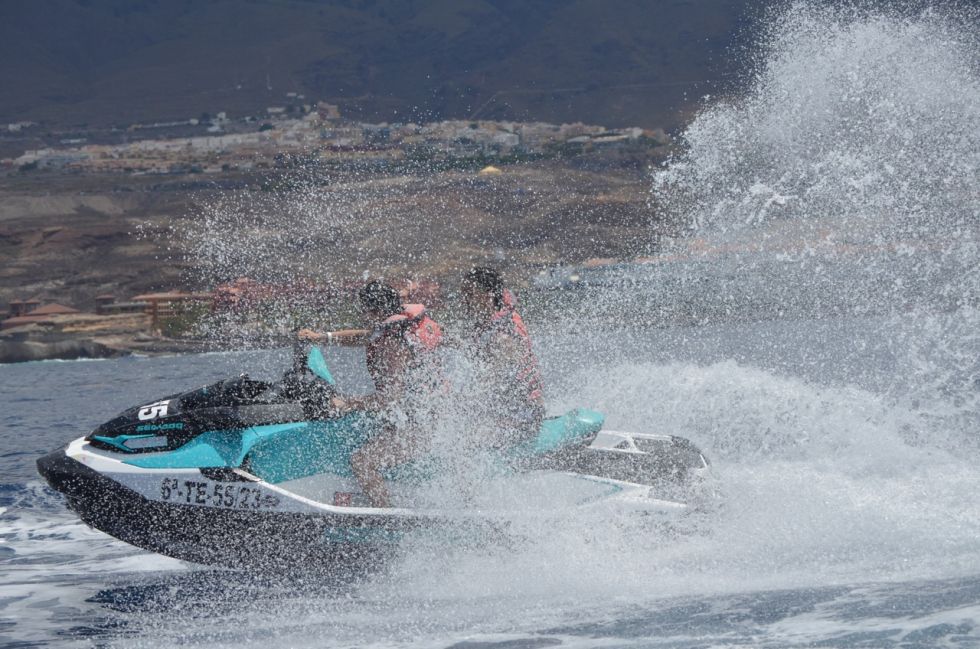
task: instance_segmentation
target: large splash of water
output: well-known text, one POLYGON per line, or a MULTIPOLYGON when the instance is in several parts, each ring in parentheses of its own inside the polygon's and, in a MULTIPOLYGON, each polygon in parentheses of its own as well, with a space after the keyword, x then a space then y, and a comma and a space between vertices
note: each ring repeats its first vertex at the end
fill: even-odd
MULTIPOLYGON (((761 337, 761 352, 736 361, 703 362, 690 358, 683 341, 704 335, 696 329, 664 342, 674 362, 634 360, 584 368, 562 384, 573 389, 550 393, 559 407, 589 403, 610 412, 613 426, 678 433, 695 439, 714 459, 725 503, 699 534, 677 537, 598 514, 586 519, 544 523, 525 532, 525 544, 455 552, 419 547, 388 575, 359 593, 403 629, 477 629, 510 618, 517 629, 581 616, 616 618, 622 606, 672 595, 977 574, 980 570, 977 458, 980 272, 977 268, 980 237, 980 83, 977 42, 967 17, 933 11, 912 15, 820 9, 797 3, 771 19, 757 52, 758 62, 748 91, 733 99, 709 103, 684 134, 685 150, 654 176, 654 204, 688 224, 688 236, 671 244, 693 271, 723 275, 710 296, 675 295, 676 299, 733 300, 745 308, 776 302, 783 317, 798 316, 801 335, 821 319, 848 320, 861 344, 882 339, 890 360, 879 368, 832 372, 824 382, 785 366, 773 370, 765 345, 777 345, 760 326, 744 325, 742 335, 761 337), (848 383, 849 376, 887 372, 868 387, 848 383)), ((338 628, 361 623, 362 610, 329 600, 314 615, 336 616, 338 628)), ((830 340, 826 363, 870 363, 871 355, 835 355, 829 347, 852 345, 854 340, 830 340)), ((704 282, 681 282, 679 291, 698 292, 704 282)), ((376 620, 367 620, 368 634, 380 627, 376 620)))
POLYGON ((977 37, 967 17, 930 12, 912 17, 817 8, 799 3, 772 20, 755 55, 754 72, 748 94, 708 106, 685 131, 686 151, 655 177, 657 198, 673 214, 681 213, 693 231, 720 235, 779 236, 778 224, 792 223, 813 239, 828 235, 863 244, 946 242, 963 234, 975 234, 977 223, 978 122, 980 118, 980 81, 977 76, 977 37))
MULTIPOLYGON (((830 10, 797 3, 773 18, 764 33, 755 74, 745 95, 708 105, 684 133, 685 150, 654 176, 654 204, 688 223, 688 236, 673 242, 673 249, 692 262, 673 271, 723 274, 717 299, 728 289, 747 304, 780 302, 783 317, 799 317, 798 329, 829 318, 846 321, 855 338, 828 341, 825 363, 874 364, 873 354, 839 355, 833 347, 884 339, 888 360, 878 368, 837 368, 825 382, 769 365, 767 349, 743 362, 696 363, 687 358, 667 365, 638 361, 582 371, 566 384, 577 386, 566 405, 588 400, 612 413, 614 426, 661 429, 693 437, 715 457, 728 502, 706 537, 677 540, 626 531, 611 521, 576 522, 561 532, 550 526, 533 550, 501 569, 498 556, 472 565, 460 587, 468 593, 487 584, 595 598, 883 578, 978 571, 976 505, 963 499, 979 486, 974 467, 980 412, 980 310, 980 193, 980 83, 977 41, 968 15, 930 11, 914 14, 830 10), (874 389, 849 384, 848 376, 880 372, 874 389)), ((704 283, 681 283, 674 300, 691 298, 704 283)), ((760 336, 765 347, 766 328, 747 326, 741 335, 760 336)), ((661 337, 683 359, 685 343, 661 337)))
MULTIPOLYGON (((700 254, 723 261, 745 303, 777 302, 789 312, 892 315, 890 333, 902 362, 895 370, 892 395, 909 405, 934 412, 934 424, 976 429, 980 404, 977 399, 980 283, 980 63, 975 10, 951 4, 942 10, 874 12, 797 3, 772 18, 765 30, 748 92, 737 99, 710 104, 685 131, 685 151, 653 177, 655 204, 684 220, 700 254)), ((692 249, 689 240, 679 240, 676 247, 692 249)))
MULTIPOLYGON (((783 340, 761 323, 734 326, 724 335, 760 338, 744 359, 703 362, 692 354, 690 340, 718 335, 696 328, 673 334, 648 330, 646 343, 673 362, 643 360, 644 349, 633 349, 632 359, 574 370, 555 398, 557 409, 587 402, 609 413, 612 427, 669 432, 691 437, 713 457, 724 504, 693 535, 677 536, 597 512, 577 520, 547 521, 526 531, 526 544, 472 553, 410 552, 390 582, 374 587, 403 600, 426 601, 425 609, 478 624, 487 611, 493 618, 541 616, 618 618, 620 607, 667 596, 977 574, 980 511, 970 497, 980 486, 975 467, 980 317, 976 265, 980 227, 977 177, 980 125, 977 43, 956 17, 934 13, 906 15, 818 10, 803 4, 791 7, 770 22, 760 52, 760 66, 745 96, 707 106, 685 133, 686 150, 654 177, 655 203, 688 222, 690 235, 673 243, 674 250, 691 260, 671 272, 724 274, 718 295, 731 288, 746 305, 777 301, 801 340, 819 325, 848 338, 804 341, 815 352, 810 364, 863 365, 812 374, 772 360, 783 340), (884 360, 875 368, 876 356, 860 350, 879 343, 884 360), (859 386, 848 379, 868 374, 875 378, 859 386)), ((695 294, 704 282, 680 282, 675 299, 708 299, 695 294)))

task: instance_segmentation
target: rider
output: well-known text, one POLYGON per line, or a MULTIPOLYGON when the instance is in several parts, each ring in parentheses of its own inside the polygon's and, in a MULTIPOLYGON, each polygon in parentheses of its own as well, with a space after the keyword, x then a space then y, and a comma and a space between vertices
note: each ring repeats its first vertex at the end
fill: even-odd
POLYGON ((516 301, 512 293, 505 287, 500 273, 492 268, 476 267, 464 275, 462 283, 463 304, 473 320, 471 347, 474 359, 483 370, 483 379, 489 388, 490 403, 482 405, 495 428, 493 443, 497 445, 508 445, 529 439, 538 434, 545 412, 541 375, 527 328, 516 309, 516 301))
POLYGON ((366 347, 367 366, 375 388, 374 393, 364 397, 333 397, 331 406, 338 415, 357 410, 374 412, 381 420, 381 431, 352 454, 350 467, 374 507, 390 507, 390 496, 381 474, 383 470, 406 462, 416 457, 425 445, 422 428, 426 403, 441 381, 437 354, 432 353, 442 341, 441 327, 426 314, 424 305, 403 305, 397 291, 383 282, 373 280, 360 290, 358 296, 368 328, 319 333, 304 328, 299 334, 301 338, 331 344, 366 347))

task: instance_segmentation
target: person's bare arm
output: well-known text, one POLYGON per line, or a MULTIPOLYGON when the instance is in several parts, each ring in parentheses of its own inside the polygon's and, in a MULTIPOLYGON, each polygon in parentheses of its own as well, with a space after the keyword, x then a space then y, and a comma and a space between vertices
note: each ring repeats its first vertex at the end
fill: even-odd
POLYGON ((329 345, 348 346, 362 346, 366 344, 371 332, 365 329, 350 329, 327 332, 317 332, 310 329, 302 329, 297 333, 300 339, 318 343, 325 343, 329 345))

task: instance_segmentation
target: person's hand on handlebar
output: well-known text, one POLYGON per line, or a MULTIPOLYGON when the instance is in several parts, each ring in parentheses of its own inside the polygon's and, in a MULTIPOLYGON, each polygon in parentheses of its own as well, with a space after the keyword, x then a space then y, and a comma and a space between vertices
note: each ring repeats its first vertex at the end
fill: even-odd
POLYGON ((297 336, 299 340, 307 341, 317 343, 324 343, 329 345, 352 346, 361 346, 366 344, 371 332, 365 329, 348 329, 333 331, 322 333, 306 328, 297 331, 297 336))
POLYGON ((314 342, 318 342, 325 339, 329 341, 332 336, 330 332, 323 334, 307 328, 303 328, 297 332, 297 336, 300 340, 314 342))

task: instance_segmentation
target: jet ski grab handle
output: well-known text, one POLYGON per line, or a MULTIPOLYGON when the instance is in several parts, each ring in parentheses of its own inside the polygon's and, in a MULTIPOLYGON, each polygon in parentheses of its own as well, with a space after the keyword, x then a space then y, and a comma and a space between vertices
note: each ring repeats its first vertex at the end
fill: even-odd
POLYGON ((326 361, 319 347, 315 346, 311 346, 310 350, 307 356, 306 363, 306 368, 316 376, 324 381, 332 387, 336 387, 336 383, 330 371, 326 361))
POLYGON ((295 375, 301 375, 308 372, 336 389, 336 382, 320 349, 314 344, 305 342, 298 337, 298 328, 294 331, 293 346, 293 357, 292 370, 295 375))
POLYGON ((291 367, 285 374, 280 384, 280 392, 289 398, 299 400, 307 416, 312 419, 328 419, 336 416, 330 406, 330 399, 336 395, 336 384, 325 359, 318 347, 296 337, 293 341, 293 359, 291 367))

